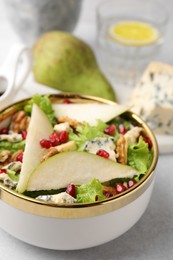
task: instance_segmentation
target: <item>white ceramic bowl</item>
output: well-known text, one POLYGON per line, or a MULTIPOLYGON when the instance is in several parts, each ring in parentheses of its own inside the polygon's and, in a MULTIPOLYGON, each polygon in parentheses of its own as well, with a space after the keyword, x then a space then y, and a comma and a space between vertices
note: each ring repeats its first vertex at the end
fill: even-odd
MULTIPOLYGON (((135 120, 143 127, 148 137, 152 140, 153 146, 154 156, 152 164, 146 175, 142 178, 138 184, 129 189, 125 192, 105 200, 105 201, 86 204, 60 205, 51 204, 43 201, 36 200, 18 193, 0 184, 0 227, 15 237, 30 244, 45 248, 63 250, 70 250, 87 248, 102 244, 118 237, 132 227, 140 218, 144 212, 147 206, 151 196, 154 183, 155 175, 154 170, 156 166, 158 157, 158 149, 156 140, 152 132, 144 122, 137 116, 131 112, 127 112, 126 116, 135 120)), ((51 95, 52 102, 54 102, 69 97, 78 102, 90 102, 113 103, 99 98, 93 98, 85 96, 80 96, 65 94, 51 95)), ((14 113, 16 105, 13 105, 2 111, 0 115, 0 122, 4 118, 14 113)), ((23 101, 16 104, 22 105, 23 101)))

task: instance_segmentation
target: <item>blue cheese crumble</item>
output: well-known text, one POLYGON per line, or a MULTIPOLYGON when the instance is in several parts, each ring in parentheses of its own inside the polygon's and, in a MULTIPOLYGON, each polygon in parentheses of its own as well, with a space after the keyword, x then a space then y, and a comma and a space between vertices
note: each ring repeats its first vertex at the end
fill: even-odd
POLYGON ((102 137, 98 137, 94 139, 86 142, 84 145, 84 151, 95 154, 100 150, 102 149, 109 153, 109 158, 107 159, 110 159, 114 161, 116 161, 116 157, 115 148, 116 148, 115 143, 115 139, 112 137, 106 137, 108 138, 102 137))
POLYGON ((67 193, 65 192, 61 192, 61 193, 54 195, 41 195, 36 198, 37 199, 49 202, 54 202, 52 203, 60 204, 64 203, 67 204, 71 204, 76 202, 76 199, 67 193))
POLYGON ((22 134, 19 134, 11 131, 9 134, 1 134, 0 137, 0 141, 3 141, 16 142, 22 141, 23 137, 22 139, 22 134))
POLYGON ((54 128, 55 131, 59 133, 63 131, 67 131, 68 132, 72 131, 72 129, 69 124, 68 122, 63 122, 65 123, 60 123, 55 125, 54 128))

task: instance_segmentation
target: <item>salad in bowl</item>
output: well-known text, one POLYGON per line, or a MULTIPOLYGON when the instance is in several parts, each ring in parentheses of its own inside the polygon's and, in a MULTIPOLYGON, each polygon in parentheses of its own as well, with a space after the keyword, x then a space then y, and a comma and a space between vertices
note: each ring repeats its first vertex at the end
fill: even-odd
POLYGON ((153 141, 140 121, 130 115, 127 107, 110 102, 103 103, 96 99, 89 102, 87 97, 81 98, 77 96, 59 95, 45 95, 41 96, 36 93, 33 97, 4 110, 0 116, 0 183, 15 192, 39 201, 59 205, 76 205, 88 203, 102 202, 111 198, 118 197, 132 190, 140 184, 146 177, 153 164, 154 153, 153 152, 153 141))

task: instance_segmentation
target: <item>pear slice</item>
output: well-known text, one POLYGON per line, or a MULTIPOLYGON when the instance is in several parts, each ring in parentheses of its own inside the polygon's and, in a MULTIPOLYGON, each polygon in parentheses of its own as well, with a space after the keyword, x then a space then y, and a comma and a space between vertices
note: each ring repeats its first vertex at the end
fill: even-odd
POLYGON ((100 119, 104 122, 107 122, 111 120, 117 116, 129 110, 129 107, 115 103, 116 104, 97 104, 93 103, 91 104, 55 104, 54 103, 53 108, 57 117, 62 117, 67 116, 80 122, 86 122, 93 126, 97 124, 98 119, 100 119))
POLYGON ((69 183, 73 183, 76 185, 81 185, 89 182, 94 178, 100 179, 100 182, 105 182, 117 178, 131 178, 135 175, 138 175, 138 172, 130 166, 120 164, 96 155, 84 152, 78 152, 66 152, 58 154, 50 158, 43 162, 35 169, 30 178, 27 187, 27 191, 46 190, 66 188, 69 183))
POLYGON ((51 125, 47 117, 41 109, 35 104, 34 104, 32 109, 32 113, 27 135, 25 148, 23 157, 23 161, 21 170, 20 177, 17 187, 17 191, 21 193, 22 193, 26 190, 27 184, 28 181, 31 174, 37 165, 39 165, 42 158, 46 151, 46 149, 41 148, 40 144, 40 140, 48 138, 50 134, 51 134, 53 130, 51 125))

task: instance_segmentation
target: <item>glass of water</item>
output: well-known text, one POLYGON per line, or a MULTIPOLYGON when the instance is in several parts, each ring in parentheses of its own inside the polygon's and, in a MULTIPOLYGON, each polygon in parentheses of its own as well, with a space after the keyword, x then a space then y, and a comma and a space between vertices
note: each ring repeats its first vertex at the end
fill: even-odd
POLYGON ((97 8, 97 33, 98 55, 98 59, 101 66, 106 75, 117 83, 125 85, 131 85, 133 86, 138 79, 142 72, 149 62, 157 58, 157 56, 164 41, 165 31, 168 19, 168 13, 164 5, 156 0, 147 0, 143 1, 139 0, 106 0, 101 2, 97 8))

